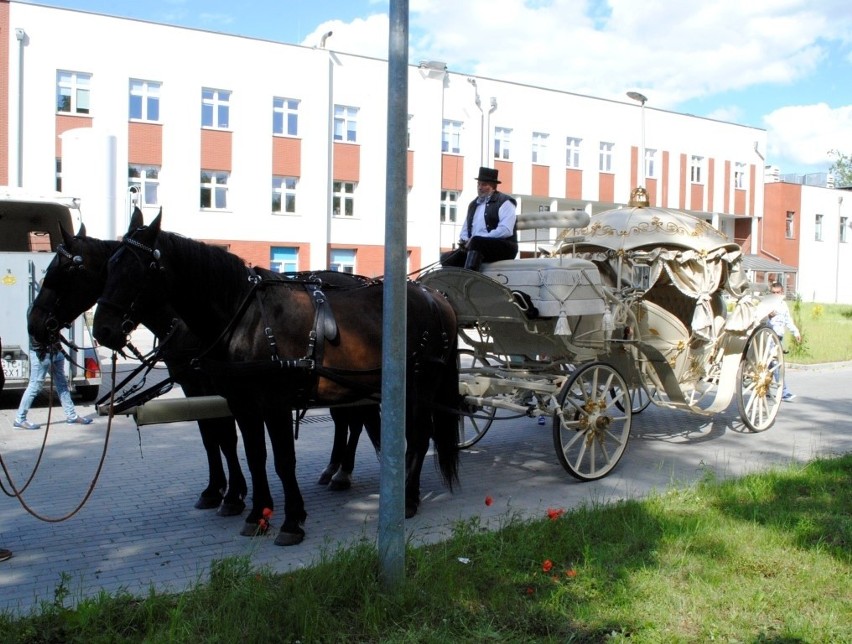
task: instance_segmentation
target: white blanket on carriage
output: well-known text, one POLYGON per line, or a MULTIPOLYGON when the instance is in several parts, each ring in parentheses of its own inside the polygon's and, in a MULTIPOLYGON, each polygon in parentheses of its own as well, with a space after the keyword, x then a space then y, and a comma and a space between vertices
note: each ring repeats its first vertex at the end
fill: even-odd
POLYGON ((563 258, 538 258, 505 260, 483 264, 481 270, 483 274, 514 291, 520 291, 528 294, 541 317, 557 317, 561 314, 572 316, 603 314, 605 306, 599 271, 593 262, 582 259, 562 257, 563 258))

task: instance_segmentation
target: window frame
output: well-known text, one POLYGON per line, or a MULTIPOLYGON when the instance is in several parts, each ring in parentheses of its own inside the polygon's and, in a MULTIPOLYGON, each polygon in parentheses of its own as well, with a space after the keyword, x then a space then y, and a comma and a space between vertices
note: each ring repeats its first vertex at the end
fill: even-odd
POLYGON ((705 159, 703 156, 695 155, 691 155, 690 164, 690 182, 694 184, 704 184, 703 177, 704 163, 705 159))
POLYGON ((599 146, 599 172, 606 173, 613 173, 613 155, 615 144, 614 142, 600 141, 599 146))
POLYGON ((130 163, 128 166, 128 189, 135 186, 138 190, 137 195, 138 195, 136 205, 143 206, 156 206, 160 204, 159 199, 159 175, 162 167, 149 164, 136 164, 130 163), (149 188, 153 189, 156 200, 152 202, 147 199, 149 192, 149 188), (139 176, 134 177, 130 173, 135 169, 139 172, 139 176), (149 176, 149 171, 154 171, 156 176, 149 176))
POLYGON ((582 138, 568 136, 566 139, 566 168, 573 169, 581 169, 582 138))
POLYGON ((823 231, 824 215, 816 212, 814 222, 814 240, 818 242, 823 242, 823 231))
POLYGON ((452 190, 441 190, 440 207, 440 223, 445 224, 454 224, 458 222, 458 210, 459 198, 461 194, 460 191, 452 190))
POLYGON ((531 163, 539 165, 548 165, 546 157, 547 157, 548 145, 550 135, 548 133, 532 131, 531 146, 531 163))
POLYGON ((273 175, 272 180, 272 202, 271 211, 273 215, 297 215, 297 201, 298 177, 282 175, 273 175), (278 197, 277 203, 278 207, 276 209, 276 197, 278 197))
POLYGON ((230 130, 230 99, 232 92, 228 90, 214 88, 202 87, 201 120, 201 128, 220 130, 230 130), (221 118, 224 113, 225 123, 221 123, 221 118), (208 111, 209 113, 209 123, 207 122, 208 111))
POLYGON ((333 127, 333 138, 334 142, 349 143, 358 143, 357 129, 359 112, 359 108, 352 106, 334 104, 333 127))
POLYGON ((795 211, 786 211, 785 230, 785 239, 794 239, 795 225, 795 211))
POLYGON ((644 173, 645 179, 656 179, 656 165, 657 158, 656 158, 658 150, 646 148, 645 151, 645 164, 644 173))
POLYGON ((357 251, 354 249, 331 249, 329 253, 329 270, 350 274, 355 274, 356 263, 357 259, 357 251))
POLYGON ((443 119, 442 124, 442 130, 441 149, 442 153, 461 155, 461 143, 463 127, 463 122, 449 119, 443 119), (451 143, 455 143, 454 147, 451 143))
POLYGON ((298 135, 300 100, 286 97, 273 97, 273 112, 272 133, 276 136, 282 136, 297 137, 298 135), (277 120, 280 120, 280 129, 278 126, 277 120))
POLYGON ((355 195, 357 188, 357 182, 349 181, 334 180, 332 187, 332 216, 335 218, 340 218, 355 219, 355 195), (347 190, 346 187, 351 187, 351 190, 347 190), (341 213, 341 204, 343 208, 341 213))
POLYGON ((839 229, 839 243, 847 243, 849 235, 848 231, 849 225, 848 227, 849 219, 845 216, 841 216, 839 219, 840 228, 839 229))
POLYGON ((511 142, 512 128, 500 127, 495 126, 494 133, 494 157, 496 160, 511 161, 511 142))
POLYGON ((91 116, 92 90, 91 82, 93 75, 89 73, 69 70, 56 70, 56 83, 55 108, 57 114, 82 115, 91 116), (62 109, 66 101, 60 102, 60 99, 67 96, 67 110, 62 109), (86 97, 85 101, 80 101, 82 96, 86 97), (80 106, 81 102, 86 103, 85 107, 80 106), (67 89, 67 94, 63 93, 63 89, 67 89))
POLYGON ((279 273, 293 273, 298 272, 299 262, 299 246, 270 246, 270 258, 269 265, 271 271, 279 273), (288 269, 291 265, 293 270, 288 269))
POLYGON ((199 205, 201 210, 210 211, 228 211, 228 193, 230 173, 225 171, 209 170, 202 169, 200 185, 201 192, 199 205), (205 191, 209 191, 209 205, 204 206, 204 201, 205 191), (221 206, 216 205, 219 201, 220 194, 224 197, 224 204, 221 206), (209 180, 205 182, 205 174, 209 175, 209 180), (218 181, 224 177, 224 182, 218 181))
POLYGON ((743 162, 735 162, 735 165, 733 178, 734 184, 734 188, 740 190, 745 190, 746 186, 745 187, 746 170, 747 164, 743 162))
POLYGON ((160 123, 160 91, 162 87, 162 82, 142 79, 131 78, 129 81, 129 94, 128 117, 130 121, 160 123), (133 111, 133 103, 134 97, 138 97, 139 101, 139 116, 134 116, 133 111), (152 119, 150 115, 152 106, 155 107, 156 115, 152 119), (134 84, 138 84, 139 91, 135 92, 134 84))

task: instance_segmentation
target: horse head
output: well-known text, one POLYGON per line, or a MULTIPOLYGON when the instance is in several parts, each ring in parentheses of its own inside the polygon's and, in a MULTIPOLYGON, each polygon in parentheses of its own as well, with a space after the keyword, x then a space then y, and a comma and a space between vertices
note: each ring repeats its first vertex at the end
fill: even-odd
POLYGON ((69 326, 76 318, 94 305, 105 282, 107 261, 118 246, 118 242, 113 242, 87 237, 85 225, 81 225, 75 236, 61 228, 63 242, 56 248, 56 254, 45 273, 38 293, 28 314, 28 332, 37 341, 46 345, 57 340, 60 329, 69 326))
POLYGON ((126 345, 128 336, 140 323, 139 310, 147 307, 157 292, 157 278, 162 268, 160 261, 160 251, 155 248, 161 229, 162 209, 149 226, 141 225, 141 221, 133 219, 118 248, 108 261, 105 282, 99 298, 94 320, 94 336, 100 343, 114 350, 119 350, 126 345))

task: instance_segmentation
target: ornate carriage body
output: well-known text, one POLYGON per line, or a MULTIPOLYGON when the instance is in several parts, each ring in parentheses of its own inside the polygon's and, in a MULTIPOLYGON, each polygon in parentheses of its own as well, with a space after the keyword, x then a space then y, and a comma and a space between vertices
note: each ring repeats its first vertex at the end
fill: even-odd
POLYGON ((481 273, 447 267, 422 275, 422 281, 446 294, 457 314, 462 342, 460 388, 464 400, 459 443, 472 446, 486 432, 498 409, 531 416, 552 415, 556 453, 571 474, 585 480, 603 477, 614 467, 626 447, 632 416, 652 403, 708 415, 725 410, 735 395, 744 424, 753 432, 770 428, 780 405, 784 366, 779 339, 760 322, 755 299, 750 295, 741 268, 741 249, 705 221, 681 211, 646 207, 639 193, 629 207, 606 211, 589 217, 584 211, 519 215, 519 229, 549 230, 548 244, 536 244, 539 257, 484 263, 481 273))

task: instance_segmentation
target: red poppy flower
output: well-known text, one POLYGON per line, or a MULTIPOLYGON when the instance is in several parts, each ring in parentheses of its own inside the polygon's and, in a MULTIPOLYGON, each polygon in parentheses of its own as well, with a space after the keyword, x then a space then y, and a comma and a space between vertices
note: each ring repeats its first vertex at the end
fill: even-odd
POLYGON ((552 569, 553 565, 553 563, 551 560, 547 559, 542 564, 542 568, 543 572, 548 572, 552 569))
POLYGON ((486 496, 485 499, 485 505, 487 506, 491 506, 493 503, 493 498, 490 496, 486 496))
POLYGON ((550 520, 556 520, 564 514, 565 510, 560 508, 559 509, 553 508, 547 508, 547 515, 550 520))
POLYGON ((527 595, 531 595, 534 594, 534 589, 531 587, 527 587, 526 590, 527 595))
POLYGON ((577 574, 577 573, 575 569, 570 569, 565 571, 565 576, 571 578, 575 578, 577 574))
POLYGON ((264 508, 262 512, 264 518, 268 519, 271 518, 271 517, 273 513, 272 509, 268 508, 264 508))

